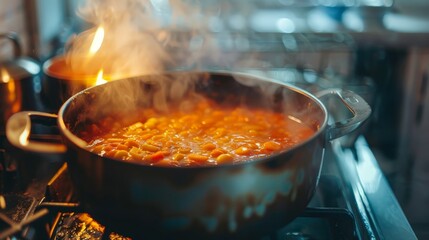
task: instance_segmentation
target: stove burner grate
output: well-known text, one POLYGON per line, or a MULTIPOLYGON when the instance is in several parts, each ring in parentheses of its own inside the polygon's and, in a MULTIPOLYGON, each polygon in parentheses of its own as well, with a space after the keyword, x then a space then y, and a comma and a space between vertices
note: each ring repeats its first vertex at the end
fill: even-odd
MULTIPOLYGON (((48 214, 48 209, 42 209, 31 214, 32 211, 37 204, 34 198, 19 194, 11 193, 13 194, 6 194, 0 195, 0 239, 5 239, 10 236, 16 235, 26 230, 26 226, 30 225, 37 221, 41 219, 48 214)), ((26 233, 20 234, 22 235, 26 233)))

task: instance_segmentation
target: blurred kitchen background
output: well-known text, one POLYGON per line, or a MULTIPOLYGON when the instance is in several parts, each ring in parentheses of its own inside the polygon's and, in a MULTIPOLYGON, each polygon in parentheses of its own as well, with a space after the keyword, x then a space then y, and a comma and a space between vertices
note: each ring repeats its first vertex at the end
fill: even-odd
MULTIPOLYGON (((207 19, 210 33, 220 41, 220 50, 225 57, 233 56, 238 64, 232 67, 227 63, 207 60, 203 67, 246 71, 270 77, 279 81, 286 81, 315 91, 332 86, 344 85, 364 96, 373 108, 373 114, 362 130, 408 219, 419 238, 429 239, 429 153, 429 93, 429 0, 251 0, 243 1, 211 0, 203 2, 216 13, 207 19)), ((0 0, 0 33, 13 31, 18 34, 24 54, 41 64, 53 56, 63 53, 65 47, 74 34, 79 33, 92 26, 76 16, 76 11, 84 0, 0 0)), ((0 60, 13 58, 13 48, 8 40, 1 40, 0 45, 0 60)), ((190 39, 189 48, 193 51, 203 51, 203 43, 195 36, 190 39)), ((153 6, 168 6, 168 0, 151 0, 153 6)), ((344 140, 344 144, 354 140, 353 136, 344 140)))

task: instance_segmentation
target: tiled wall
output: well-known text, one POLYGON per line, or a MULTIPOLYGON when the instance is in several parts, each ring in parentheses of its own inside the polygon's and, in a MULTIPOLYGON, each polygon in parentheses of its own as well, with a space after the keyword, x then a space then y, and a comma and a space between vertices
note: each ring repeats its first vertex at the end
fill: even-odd
MULTIPOLYGON (((3 33, 12 31, 18 33, 23 51, 26 54, 28 47, 28 35, 25 22, 26 21, 25 16, 24 0, 0 0, 0 33, 3 33)), ((9 42, 4 40, 0 40, 0 60, 11 58, 13 55, 12 46, 9 42)))

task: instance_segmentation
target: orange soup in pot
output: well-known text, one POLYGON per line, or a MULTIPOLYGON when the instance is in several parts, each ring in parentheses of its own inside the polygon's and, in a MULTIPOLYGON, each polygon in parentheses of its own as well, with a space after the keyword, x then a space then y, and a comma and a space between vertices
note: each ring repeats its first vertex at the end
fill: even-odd
POLYGON ((88 142, 87 149, 104 157, 120 159, 127 161, 140 161, 149 165, 175 166, 180 167, 215 165, 237 163, 254 159, 266 157, 279 151, 286 150, 307 139, 314 134, 314 130, 295 118, 280 112, 275 112, 268 109, 250 108, 243 106, 229 107, 221 106, 209 99, 203 99, 190 110, 173 109, 168 112, 158 112, 152 109, 145 109, 138 113, 137 121, 130 124, 111 118, 105 118, 100 124, 92 124, 79 135, 88 142))

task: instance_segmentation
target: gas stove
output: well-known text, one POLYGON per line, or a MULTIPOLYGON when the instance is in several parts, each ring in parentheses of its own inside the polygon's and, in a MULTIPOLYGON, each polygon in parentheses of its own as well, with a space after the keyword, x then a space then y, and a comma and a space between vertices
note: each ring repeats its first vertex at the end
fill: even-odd
MULTIPOLYGON (((417 239, 401 209, 363 136, 359 136, 354 145, 350 147, 344 147, 339 140, 335 140, 326 147, 325 155, 319 183, 313 198, 305 210, 291 222, 269 235, 262 238, 263 240, 316 239, 417 239)), ((2 191, 0 198, 0 239, 132 239, 121 234, 111 231, 82 210, 76 197, 67 170, 67 164, 61 161, 52 161, 44 167, 44 174, 35 177, 23 188, 18 167, 13 167, 15 159, 11 160, 7 151, 1 150, 1 163, 2 191)))
MULTIPOLYGON (((319 182, 313 197, 305 210, 292 221, 260 240, 317 239, 417 239, 379 166, 377 161, 361 130, 350 135, 334 140, 326 145, 325 153, 319 182)), ((25 153, 10 146, 2 133, 0 140, 0 239, 130 239, 120 232, 113 232, 82 210, 67 171, 65 156, 49 156, 42 154, 25 153)), ((244 72, 269 78, 273 80, 295 85, 311 92, 317 92, 326 88, 343 87, 354 91, 363 97, 371 104, 373 96, 373 83, 367 79, 359 80, 340 77, 325 71, 324 77, 320 77, 320 71, 296 67, 286 67, 276 68, 272 65, 269 71, 255 68, 238 70, 244 72)), ((51 141, 59 141, 51 135, 42 135, 43 131, 35 131, 35 138, 51 141)), ((343 114, 338 108, 330 114, 335 118, 343 114)), ((340 63, 338 55, 327 58, 334 63, 340 63)), ((342 59, 347 59, 349 55, 345 54, 342 59)), ((277 60, 271 57, 271 61, 277 60)), ((43 111, 47 109, 35 109, 43 111)))

